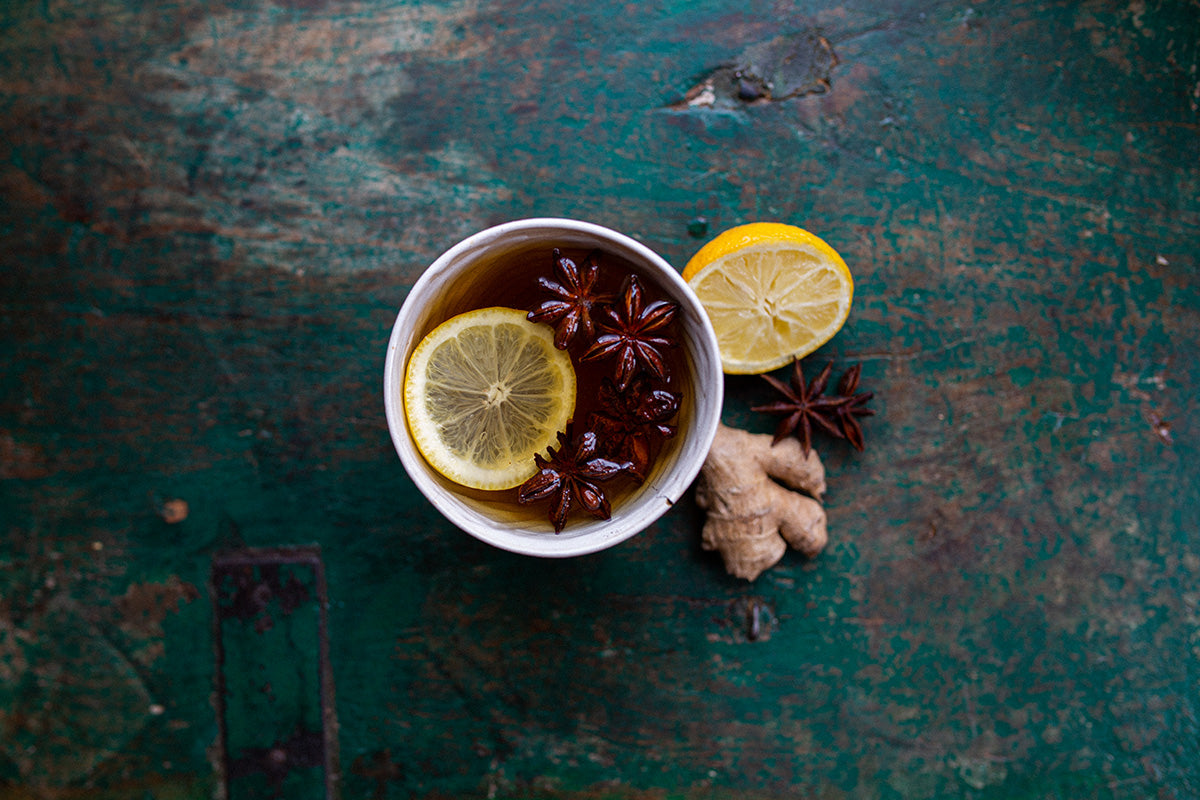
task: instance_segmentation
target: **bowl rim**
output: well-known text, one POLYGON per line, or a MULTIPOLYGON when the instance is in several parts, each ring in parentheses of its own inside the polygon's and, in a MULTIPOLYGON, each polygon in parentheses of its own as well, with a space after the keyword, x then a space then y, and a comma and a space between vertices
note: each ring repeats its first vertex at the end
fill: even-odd
POLYGON ((557 217, 530 217, 505 222, 471 234, 442 253, 420 274, 402 303, 391 331, 384 367, 384 406, 390 438, 404 468, 424 498, 450 522, 476 538, 503 550, 531 556, 558 558, 585 555, 612 547, 649 527, 673 506, 698 476, 720 420, 723 397, 723 377, 716 337, 703 306, 681 276, 666 260, 636 239, 596 223, 557 217), (437 483, 411 439, 402 404, 403 370, 415 342, 414 323, 434 293, 430 286, 453 274, 463 254, 476 252, 512 235, 541 229, 567 231, 624 249, 654 268, 655 278, 669 286, 674 299, 687 301, 697 351, 707 350, 715 375, 693 375, 695 384, 705 388, 706 403, 698 402, 686 459, 682 457, 655 492, 664 501, 656 508, 639 500, 637 505, 646 507, 644 514, 619 516, 619 511, 609 520, 589 520, 571 526, 583 530, 568 536, 498 527, 437 483))

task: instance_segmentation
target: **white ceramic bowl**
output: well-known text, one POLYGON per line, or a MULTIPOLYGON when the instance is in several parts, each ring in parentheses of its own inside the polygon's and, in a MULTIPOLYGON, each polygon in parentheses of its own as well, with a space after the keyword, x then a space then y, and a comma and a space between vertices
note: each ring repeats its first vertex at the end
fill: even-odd
POLYGON ((384 396, 389 433, 402 463, 419 490, 450 522, 481 540, 508 551, 543 557, 568 557, 594 552, 622 542, 649 526, 679 501, 698 473, 706 457, 720 418, 723 393, 723 377, 717 342, 708 318, 693 292, 670 265, 647 247, 624 235, 597 225, 576 220, 540 218, 508 222, 472 235, 441 255, 418 279, 401 308, 391 334, 385 363, 384 396), (594 248, 628 261, 653 278, 679 307, 676 321, 689 374, 680 391, 685 395, 676 421, 679 433, 666 441, 647 481, 614 506, 610 520, 598 520, 584 514, 573 514, 564 530, 556 535, 546 517, 544 505, 514 508, 512 503, 494 503, 445 479, 429 467, 417 449, 408 429, 403 404, 403 379, 408 358, 417 343, 440 322, 463 309, 455 307, 467 286, 479 279, 479 272, 511 252, 544 248, 548 264, 551 248, 594 248))

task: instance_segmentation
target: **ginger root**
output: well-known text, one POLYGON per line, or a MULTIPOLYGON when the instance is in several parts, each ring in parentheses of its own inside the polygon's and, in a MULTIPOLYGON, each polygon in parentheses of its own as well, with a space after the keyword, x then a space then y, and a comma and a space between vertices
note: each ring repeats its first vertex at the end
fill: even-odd
POLYGON ((755 434, 720 424, 701 473, 696 492, 697 504, 708 513, 702 534, 702 548, 719 551, 729 574, 752 581, 782 558, 789 544, 809 558, 821 552, 827 543, 826 515, 819 501, 826 489, 824 467, 814 450, 805 457, 799 441, 790 437, 772 446, 772 436, 755 434), (788 490, 774 479, 806 493, 788 490))

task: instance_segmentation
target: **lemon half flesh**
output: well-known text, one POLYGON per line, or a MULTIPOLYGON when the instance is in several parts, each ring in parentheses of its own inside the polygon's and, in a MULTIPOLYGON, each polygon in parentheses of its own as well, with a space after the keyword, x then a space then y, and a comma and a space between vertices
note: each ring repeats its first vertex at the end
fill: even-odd
POLYGON ((409 429, 419 452, 436 472, 459 484, 481 490, 504 490, 520 485, 538 471, 533 457, 555 444, 558 431, 564 430, 575 409, 576 376, 568 354, 555 348, 552 328, 528 320, 523 310, 493 306, 460 314, 442 323, 420 341, 409 359, 404 380, 404 406, 409 429))
POLYGON ((716 332, 724 372, 731 374, 756 374, 769 371, 812 353, 831 338, 847 320, 853 295, 853 278, 842 257, 822 239, 800 228, 780 223, 752 223, 724 231, 698 251, 688 263, 681 275, 700 299, 716 332))

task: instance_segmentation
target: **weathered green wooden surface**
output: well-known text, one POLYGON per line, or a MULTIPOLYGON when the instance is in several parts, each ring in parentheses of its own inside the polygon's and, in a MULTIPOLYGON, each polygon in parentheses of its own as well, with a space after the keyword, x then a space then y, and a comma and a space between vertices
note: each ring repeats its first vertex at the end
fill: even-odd
MULTIPOLYGON (((215 700, 221 588, 211 581, 214 556, 248 547, 319 546, 325 579, 338 791, 342 797, 769 798, 1200 798, 1200 479, 1196 388, 1200 380, 1200 5, 1194 1, 622 3, 30 0, 0 9, 0 796, 207 799, 229 779, 215 700), (752 585, 732 579, 699 545, 700 512, 688 502, 631 542, 589 558, 546 563, 494 551, 452 528, 422 503, 390 447, 379 397, 385 342, 396 311, 422 267, 464 235, 505 219, 546 214, 585 218, 636 235, 680 268, 708 235, 746 220, 781 220, 809 227, 843 252, 858 281, 849 325, 812 361, 864 362, 864 385, 877 393, 864 455, 823 440, 832 544, 811 563, 792 555, 752 585), (750 104, 727 94, 708 107, 682 107, 686 92, 716 70, 823 35, 836 57, 825 92, 750 104), (165 502, 186 500, 187 519, 168 523, 165 502)), ((295 641, 242 642, 239 660, 312 689, 322 658, 308 619, 295 641)), ((766 432, 774 423, 748 411, 764 397, 760 380, 729 378, 726 421, 766 432)), ((226 725, 246 733, 287 703, 227 704, 226 725)))

